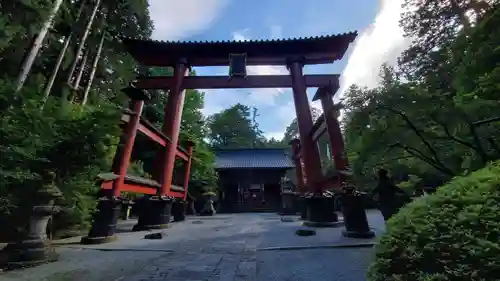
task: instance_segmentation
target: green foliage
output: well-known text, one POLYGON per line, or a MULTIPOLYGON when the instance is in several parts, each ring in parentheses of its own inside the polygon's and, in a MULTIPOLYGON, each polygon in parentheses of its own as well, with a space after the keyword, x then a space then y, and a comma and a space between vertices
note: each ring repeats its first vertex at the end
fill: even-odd
POLYGON ((368 275, 370 281, 413 280, 491 280, 500 275, 500 218, 498 214, 500 210, 500 163, 498 161, 467 176, 456 178, 439 189, 435 194, 423 197, 411 203, 389 220, 386 233, 382 236, 376 248, 376 258, 374 263, 370 268, 368 275))
POLYGON ((20 99, 12 102, 10 86, 0 89, 1 99, 9 104, 18 104, 22 106, 11 106, 2 111, 0 131, 0 151, 2 155, 0 197, 7 204, 3 206, 0 220, 9 221, 21 230, 28 217, 28 211, 32 205, 33 194, 45 184, 43 176, 49 172, 55 172, 55 184, 63 193, 62 204, 69 208, 56 217, 55 228, 81 228, 87 226, 95 201, 92 195, 97 192, 94 180, 97 173, 110 166, 119 131, 116 121, 119 117, 119 112, 112 107, 104 106, 98 108, 74 106, 67 107, 63 113, 58 103, 50 103, 41 111, 38 100, 23 97, 37 96, 39 88, 25 87, 20 99))
POLYGON ((263 139, 262 133, 252 118, 251 108, 239 103, 231 107, 213 115, 208 118, 209 135, 208 133, 212 148, 241 148, 260 147, 263 139))
POLYGON ((418 195, 415 193, 419 192, 421 180, 423 180, 421 178, 415 175, 412 175, 410 174, 407 181, 403 181, 398 183, 397 186, 407 193, 407 194, 414 195, 418 195))
MULTIPOLYGON (((482 12, 476 25, 447 37, 446 41, 438 49, 432 50, 433 56, 427 61, 432 63, 432 71, 422 73, 417 78, 401 79, 407 69, 393 69, 384 65, 381 71, 381 85, 373 89, 366 89, 353 86, 347 91, 345 101, 346 110, 343 123, 349 160, 356 176, 363 187, 373 185, 373 171, 383 166, 390 171, 396 182, 408 182, 411 175, 421 178, 420 186, 436 187, 458 175, 463 175, 483 167, 486 163, 500 158, 498 143, 500 136, 500 125, 498 121, 476 126, 476 122, 497 117, 500 100, 497 96, 499 67, 497 63, 499 56, 498 49, 494 47, 500 44, 497 27, 500 20, 498 5, 486 12, 482 12)), ((417 22, 413 22, 419 28, 432 28, 417 22)), ((425 63, 413 61, 421 66, 425 63)), ((415 13, 424 11, 423 7, 415 13)), ((417 15, 409 13, 410 18, 417 15)))

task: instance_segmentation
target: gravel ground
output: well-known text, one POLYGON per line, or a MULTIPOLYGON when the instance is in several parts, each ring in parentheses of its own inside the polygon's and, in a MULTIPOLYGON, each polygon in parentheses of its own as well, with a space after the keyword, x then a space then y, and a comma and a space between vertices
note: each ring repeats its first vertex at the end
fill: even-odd
MULTIPOLYGON (((164 231, 166 235, 162 240, 144 240, 143 236, 148 232, 124 232, 119 234, 119 241, 103 245, 83 246, 77 244, 78 238, 58 241, 59 261, 34 268, 0 274, 0 280, 25 281, 63 281, 105 281, 116 280, 125 281, 154 280, 184 281, 207 280, 229 281, 250 280, 264 281, 269 280, 340 280, 363 281, 366 268, 371 258, 371 248, 352 248, 334 249, 321 247, 360 241, 340 237, 342 227, 317 229, 317 236, 299 237, 294 235, 295 230, 300 227, 300 221, 282 222, 277 214, 237 214, 225 215, 221 214, 213 217, 192 217, 186 222, 172 224, 171 228, 164 231), (314 249, 294 250, 285 250, 291 246, 314 246, 314 249)), ((369 220, 372 227, 379 233, 383 231, 383 221, 378 212, 369 212, 369 220)), ((128 222, 126 227, 132 226, 133 222, 128 222)))

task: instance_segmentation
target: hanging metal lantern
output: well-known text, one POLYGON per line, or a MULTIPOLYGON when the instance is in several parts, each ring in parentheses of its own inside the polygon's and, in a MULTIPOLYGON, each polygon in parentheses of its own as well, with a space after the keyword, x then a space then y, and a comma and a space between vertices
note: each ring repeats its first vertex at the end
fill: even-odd
POLYGON ((229 75, 231 78, 236 77, 245 77, 247 76, 246 65, 246 61, 247 55, 246 53, 243 53, 239 54, 230 54, 229 57, 229 75))

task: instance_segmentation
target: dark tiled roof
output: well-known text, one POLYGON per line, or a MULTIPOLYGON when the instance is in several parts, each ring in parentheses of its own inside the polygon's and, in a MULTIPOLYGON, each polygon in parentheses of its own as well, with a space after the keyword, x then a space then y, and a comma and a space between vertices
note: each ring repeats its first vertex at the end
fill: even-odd
POLYGON ((247 53, 247 65, 284 65, 289 57, 304 57, 305 64, 312 64, 331 63, 342 58, 348 47, 357 37, 357 32, 350 32, 341 34, 303 38, 268 40, 230 41, 165 41, 145 40, 129 38, 120 38, 128 51, 140 64, 154 66, 170 66, 175 64, 178 58, 187 58, 190 66, 207 66, 228 65, 229 53, 247 53))
POLYGON ((274 168, 285 169, 294 168, 294 165, 290 157, 286 154, 285 149, 236 149, 232 150, 219 150, 215 151, 216 156, 215 163, 216 169, 240 169, 267 168, 265 169, 274 168))
POLYGON ((269 39, 247 40, 229 40, 207 41, 188 41, 150 40, 136 39, 129 37, 121 37, 120 39, 124 41, 145 41, 157 43, 161 44, 176 45, 181 45, 185 46, 190 45, 202 45, 200 46, 214 45, 239 44, 244 43, 255 44, 282 43, 310 41, 321 41, 334 39, 343 38, 354 40, 357 35, 357 31, 345 33, 319 36, 303 37, 294 38, 278 39, 269 39))

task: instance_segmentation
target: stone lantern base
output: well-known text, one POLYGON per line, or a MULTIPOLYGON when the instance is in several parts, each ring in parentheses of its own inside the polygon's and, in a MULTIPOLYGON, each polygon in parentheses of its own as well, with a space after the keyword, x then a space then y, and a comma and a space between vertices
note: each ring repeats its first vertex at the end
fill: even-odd
POLYGON ((173 199, 169 197, 163 196, 151 196, 144 199, 137 203, 139 208, 139 216, 137 224, 133 226, 133 231, 138 231, 154 229, 162 229, 167 228, 170 221, 173 199))
POLYGON ((295 207, 295 203, 296 193, 295 193, 291 191, 284 191, 281 193, 282 203, 280 215, 294 215, 296 214, 295 207))
POLYGON ((117 238, 115 234, 117 221, 121 210, 121 199, 114 197, 101 197, 98 202, 97 211, 94 216, 92 227, 88 235, 80 240, 82 244, 100 244, 115 241, 117 238))
POLYGON ((32 211, 33 213, 30 219, 28 227, 28 232, 24 239, 13 243, 10 243, 3 249, 8 255, 7 269, 12 269, 36 266, 37 265, 57 260, 57 255, 51 246, 51 242, 47 237, 46 231, 48 223, 52 215, 59 212, 60 208, 53 206, 53 199, 50 203, 33 207, 32 211))
POLYGON ((211 216, 215 215, 216 212, 213 205, 214 200, 213 200, 212 196, 205 196, 205 201, 204 206, 201 212, 200 213, 201 216, 211 216))

